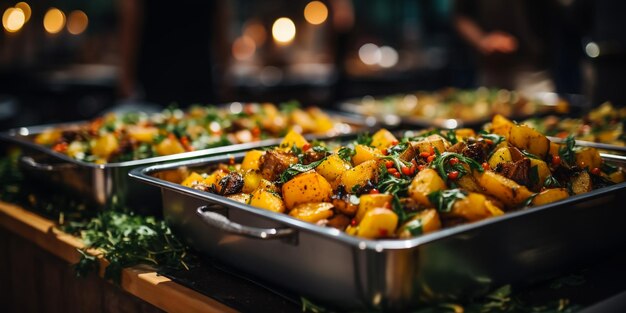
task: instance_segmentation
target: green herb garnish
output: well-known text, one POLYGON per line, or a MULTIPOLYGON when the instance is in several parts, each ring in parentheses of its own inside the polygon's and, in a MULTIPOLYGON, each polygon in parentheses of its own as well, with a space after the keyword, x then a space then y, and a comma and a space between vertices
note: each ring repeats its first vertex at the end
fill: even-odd
POLYGON ((575 140, 573 135, 569 135, 566 139, 564 144, 565 145, 560 148, 559 147, 559 152, 558 152, 562 159, 563 160, 565 161, 570 165, 575 163, 575 152, 574 148, 575 144, 575 140))
POLYGON ((351 158, 355 155, 355 151, 352 149, 348 147, 341 147, 337 154, 340 158, 348 162, 351 162, 351 158))
POLYGON ((435 207, 439 212, 446 213, 451 211, 454 204, 457 200, 463 199, 467 196, 466 192, 460 189, 450 189, 446 190, 442 190, 436 191, 431 193, 427 196, 429 200, 435 207))
POLYGON ((284 183, 288 181, 298 174, 306 172, 316 168, 317 166, 327 159, 325 158, 319 160, 306 165, 302 164, 299 163, 290 165, 280 176, 279 179, 281 183, 284 183))

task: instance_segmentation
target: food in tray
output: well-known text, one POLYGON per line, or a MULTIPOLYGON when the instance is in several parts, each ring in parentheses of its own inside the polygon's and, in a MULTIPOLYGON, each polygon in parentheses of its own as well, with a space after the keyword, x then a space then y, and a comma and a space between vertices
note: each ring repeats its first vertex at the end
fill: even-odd
POLYGON ((235 144, 252 142, 270 138, 280 138, 290 129, 295 127, 304 133, 329 134, 345 132, 350 126, 335 120, 318 108, 301 109, 296 103, 285 103, 279 107, 270 103, 252 103, 246 104, 234 103, 223 107, 195 106, 185 111, 178 109, 167 109, 160 113, 150 115, 143 113, 109 114, 95 119, 87 123, 73 127, 48 129, 34 138, 35 143, 47 146, 56 151, 82 161, 100 163, 120 162, 181 153, 190 151, 235 144))
POLYGON ((571 134, 575 136, 576 139, 620 146, 626 146, 626 135, 624 135, 624 126, 626 123, 626 108, 615 109, 610 102, 606 102, 583 117, 579 119, 569 118, 563 119, 553 116, 530 119, 524 122, 549 136, 554 136, 564 138, 571 134))
POLYGON ((397 115, 402 117, 422 119, 434 121, 446 119, 455 119, 468 122, 475 121, 484 121, 496 114, 501 114, 507 116, 526 116, 546 111, 566 112, 568 108, 567 102, 550 93, 540 94, 533 98, 525 97, 520 92, 501 89, 490 89, 483 87, 476 89, 464 89, 448 88, 432 92, 422 91, 410 94, 401 94, 378 98, 368 96, 356 102, 357 106, 351 106, 351 110, 367 115, 374 116, 389 114, 397 115))
POLYGON ((572 138, 562 145, 551 142, 543 135, 530 127, 516 124, 498 114, 494 118, 489 132, 476 133, 470 129, 424 131, 417 133, 407 132, 401 139, 383 128, 371 136, 361 136, 356 141, 342 146, 308 141, 295 131, 289 132, 280 145, 267 151, 253 150, 248 152, 240 164, 223 164, 206 172, 192 172, 180 183, 184 186, 221 195, 240 202, 271 211, 284 213, 301 220, 342 230, 351 235, 368 238, 408 238, 453 225, 481 220, 525 207, 542 205, 624 181, 624 173, 622 169, 604 162, 595 149, 576 147, 572 138))

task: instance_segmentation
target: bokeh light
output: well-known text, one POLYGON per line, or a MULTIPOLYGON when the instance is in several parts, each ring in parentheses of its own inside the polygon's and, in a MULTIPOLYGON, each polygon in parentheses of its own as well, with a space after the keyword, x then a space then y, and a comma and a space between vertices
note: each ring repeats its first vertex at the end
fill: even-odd
POLYGON ((364 64, 369 65, 374 65, 379 63, 381 59, 381 52, 378 46, 372 43, 367 43, 359 48, 358 54, 360 59, 364 64))
POLYGON ((318 25, 323 23, 327 20, 328 14, 328 9, 325 4, 319 1, 312 1, 305 6, 304 12, 304 16, 307 22, 314 25, 318 25))
POLYGON ((261 22, 255 21, 249 21, 244 28, 243 34, 255 41, 256 46, 262 46, 265 42, 267 38, 267 33, 265 28, 261 22))
POLYGON ((240 61, 248 60, 253 56, 256 50, 256 45, 253 39, 245 35, 238 38, 233 42, 232 49, 232 53, 234 58, 240 61))
POLYGON ((31 16, 32 11, 30 5, 29 5, 25 2, 20 2, 15 5, 15 8, 21 9, 23 12, 25 16, 25 23, 29 21, 31 16))
POLYGON ((6 31, 11 33, 19 31, 23 26, 26 20, 24 12, 19 8, 8 8, 4 13, 2 17, 2 22, 3 26, 6 31))
POLYGON ((59 32, 64 28, 66 20, 65 14, 60 10, 56 8, 50 8, 46 13, 44 17, 43 24, 44 28, 48 33, 55 34, 59 32))
POLYGON ((75 10, 70 13, 68 17, 67 24, 67 29, 69 33, 74 35, 78 35, 84 32, 88 25, 88 18, 87 14, 80 10, 75 10))
POLYGON ((272 33, 274 40, 280 43, 288 43, 292 41, 295 37, 296 33, 296 29, 295 25, 291 19, 285 17, 281 17, 274 22, 272 28, 272 33))
POLYGON ((397 64, 399 57, 398 53, 394 48, 387 46, 384 46, 380 47, 380 56, 379 65, 384 68, 389 68, 394 66, 397 64))

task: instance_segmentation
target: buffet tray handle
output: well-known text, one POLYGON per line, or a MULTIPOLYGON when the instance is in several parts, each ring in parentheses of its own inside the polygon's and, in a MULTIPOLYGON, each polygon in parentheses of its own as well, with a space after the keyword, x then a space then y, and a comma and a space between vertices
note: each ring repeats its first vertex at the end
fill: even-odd
POLYGON ((76 165, 71 163, 64 163, 52 164, 42 163, 37 161, 33 158, 29 156, 21 156, 19 160, 20 165, 24 166, 32 170, 35 170, 47 172, 56 172, 70 169, 76 167, 76 165))
POLYGON ((272 239, 278 239, 295 236, 296 232, 294 229, 288 228, 261 228, 242 225, 234 222, 230 220, 225 216, 219 213, 209 210, 207 206, 202 206, 197 209, 197 213, 206 224, 224 231, 234 234, 259 239, 269 240, 272 239))

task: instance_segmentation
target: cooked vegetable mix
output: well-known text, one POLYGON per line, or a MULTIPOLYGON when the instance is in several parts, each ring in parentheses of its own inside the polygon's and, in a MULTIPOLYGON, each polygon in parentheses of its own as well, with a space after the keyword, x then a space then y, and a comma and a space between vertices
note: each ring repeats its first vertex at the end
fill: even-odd
POLYGON ((407 132, 403 138, 397 138, 384 128, 371 136, 360 136, 356 141, 341 147, 336 147, 317 142, 310 143, 296 131, 290 131, 280 146, 266 151, 254 150, 247 153, 241 164, 224 164, 208 173, 193 172, 181 183, 187 187, 223 195, 235 200, 275 212, 282 212, 305 221, 340 229, 351 235, 367 238, 408 238, 450 226, 484 219, 529 206, 541 205, 561 200, 570 196, 624 181, 623 169, 603 162, 596 149, 576 147, 572 138, 562 145, 550 142, 544 135, 525 125, 519 125, 499 115, 493 118, 489 131, 476 133, 472 130, 407 132))
POLYGON ((344 132, 349 125, 339 123, 317 108, 300 109, 297 103, 286 103, 279 107, 270 103, 257 104, 255 103, 245 104, 234 103, 229 106, 221 107, 195 106, 185 111, 178 109, 167 109, 160 113, 150 115, 142 113, 111 114, 100 117, 80 126, 72 128, 51 128, 33 138, 35 142, 79 160, 101 164, 134 160, 242 143, 247 143, 269 138, 279 138, 285 135, 289 129, 296 128, 305 133, 329 134, 344 132))

